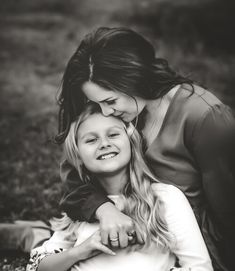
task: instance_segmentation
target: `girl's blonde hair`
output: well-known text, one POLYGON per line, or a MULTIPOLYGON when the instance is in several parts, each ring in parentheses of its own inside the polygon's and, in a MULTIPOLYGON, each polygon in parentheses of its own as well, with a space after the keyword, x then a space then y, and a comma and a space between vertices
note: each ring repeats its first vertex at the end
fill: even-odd
MULTIPOLYGON (((131 145, 131 160, 129 164, 129 181, 126 185, 123 192, 124 204, 125 206, 123 212, 132 218, 135 222, 135 226, 142 236, 142 237, 145 242, 145 246, 149 246, 152 241, 164 249, 171 249, 172 237, 168 231, 164 216, 164 205, 153 190, 150 184, 159 182, 153 175, 144 161, 141 146, 141 138, 138 132, 131 123, 124 123, 126 131, 129 137, 131 145)), ((86 109, 80 115, 71 125, 70 130, 64 144, 66 158, 77 170, 83 182, 91 182, 92 174, 84 166, 80 158, 77 143, 77 138, 79 126, 92 114, 102 114, 99 105, 91 103, 87 105, 86 109)))

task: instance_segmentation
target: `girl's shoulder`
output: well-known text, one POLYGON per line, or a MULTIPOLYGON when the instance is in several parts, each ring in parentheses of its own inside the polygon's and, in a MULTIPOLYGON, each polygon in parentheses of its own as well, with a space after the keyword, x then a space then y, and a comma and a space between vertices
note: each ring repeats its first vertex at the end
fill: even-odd
POLYGON ((166 204, 180 202, 187 200, 184 194, 180 189, 175 186, 170 184, 160 183, 154 183, 156 184, 152 184, 151 186, 156 196, 158 196, 162 201, 168 203, 166 204))
POLYGON ((155 195, 159 198, 162 203, 164 207, 165 215, 166 220, 169 225, 173 225, 178 223, 178 219, 181 219, 181 221, 185 221, 185 220, 189 219, 191 222, 194 218, 193 212, 188 200, 182 191, 173 185, 161 183, 156 183, 158 184, 152 184, 152 188, 154 191, 155 195))

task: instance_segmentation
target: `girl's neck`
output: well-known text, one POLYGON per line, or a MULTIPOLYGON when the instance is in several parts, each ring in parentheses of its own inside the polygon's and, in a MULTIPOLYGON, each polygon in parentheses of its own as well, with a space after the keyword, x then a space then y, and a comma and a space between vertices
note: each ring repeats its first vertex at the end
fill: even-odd
POLYGON ((128 181, 128 169, 125 169, 117 173, 110 173, 110 175, 106 174, 97 176, 98 179, 102 187, 104 188, 108 195, 118 195, 122 193, 125 186, 128 181))

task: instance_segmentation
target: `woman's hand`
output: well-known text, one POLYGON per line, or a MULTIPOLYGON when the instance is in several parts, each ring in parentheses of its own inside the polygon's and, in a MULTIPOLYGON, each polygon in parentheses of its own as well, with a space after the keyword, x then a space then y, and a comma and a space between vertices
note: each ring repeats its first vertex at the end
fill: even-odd
POLYGON ((124 248, 128 246, 128 242, 135 243, 135 242, 144 243, 140 235, 136 230, 133 222, 131 218, 121 212, 111 203, 107 202, 102 205, 97 209, 96 214, 97 217, 100 222, 101 237, 103 245, 110 245, 116 248, 124 248))

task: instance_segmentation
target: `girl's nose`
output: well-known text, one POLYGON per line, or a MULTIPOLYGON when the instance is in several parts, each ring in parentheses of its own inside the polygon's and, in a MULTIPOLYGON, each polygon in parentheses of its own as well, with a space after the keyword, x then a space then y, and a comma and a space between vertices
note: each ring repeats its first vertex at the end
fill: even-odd
POLYGON ((102 138, 100 142, 99 148, 102 149, 108 148, 111 147, 111 143, 110 143, 108 138, 104 137, 106 138, 102 138))
POLYGON ((112 115, 114 113, 114 109, 106 105, 102 105, 104 104, 100 105, 102 112, 103 115, 106 116, 112 115))

